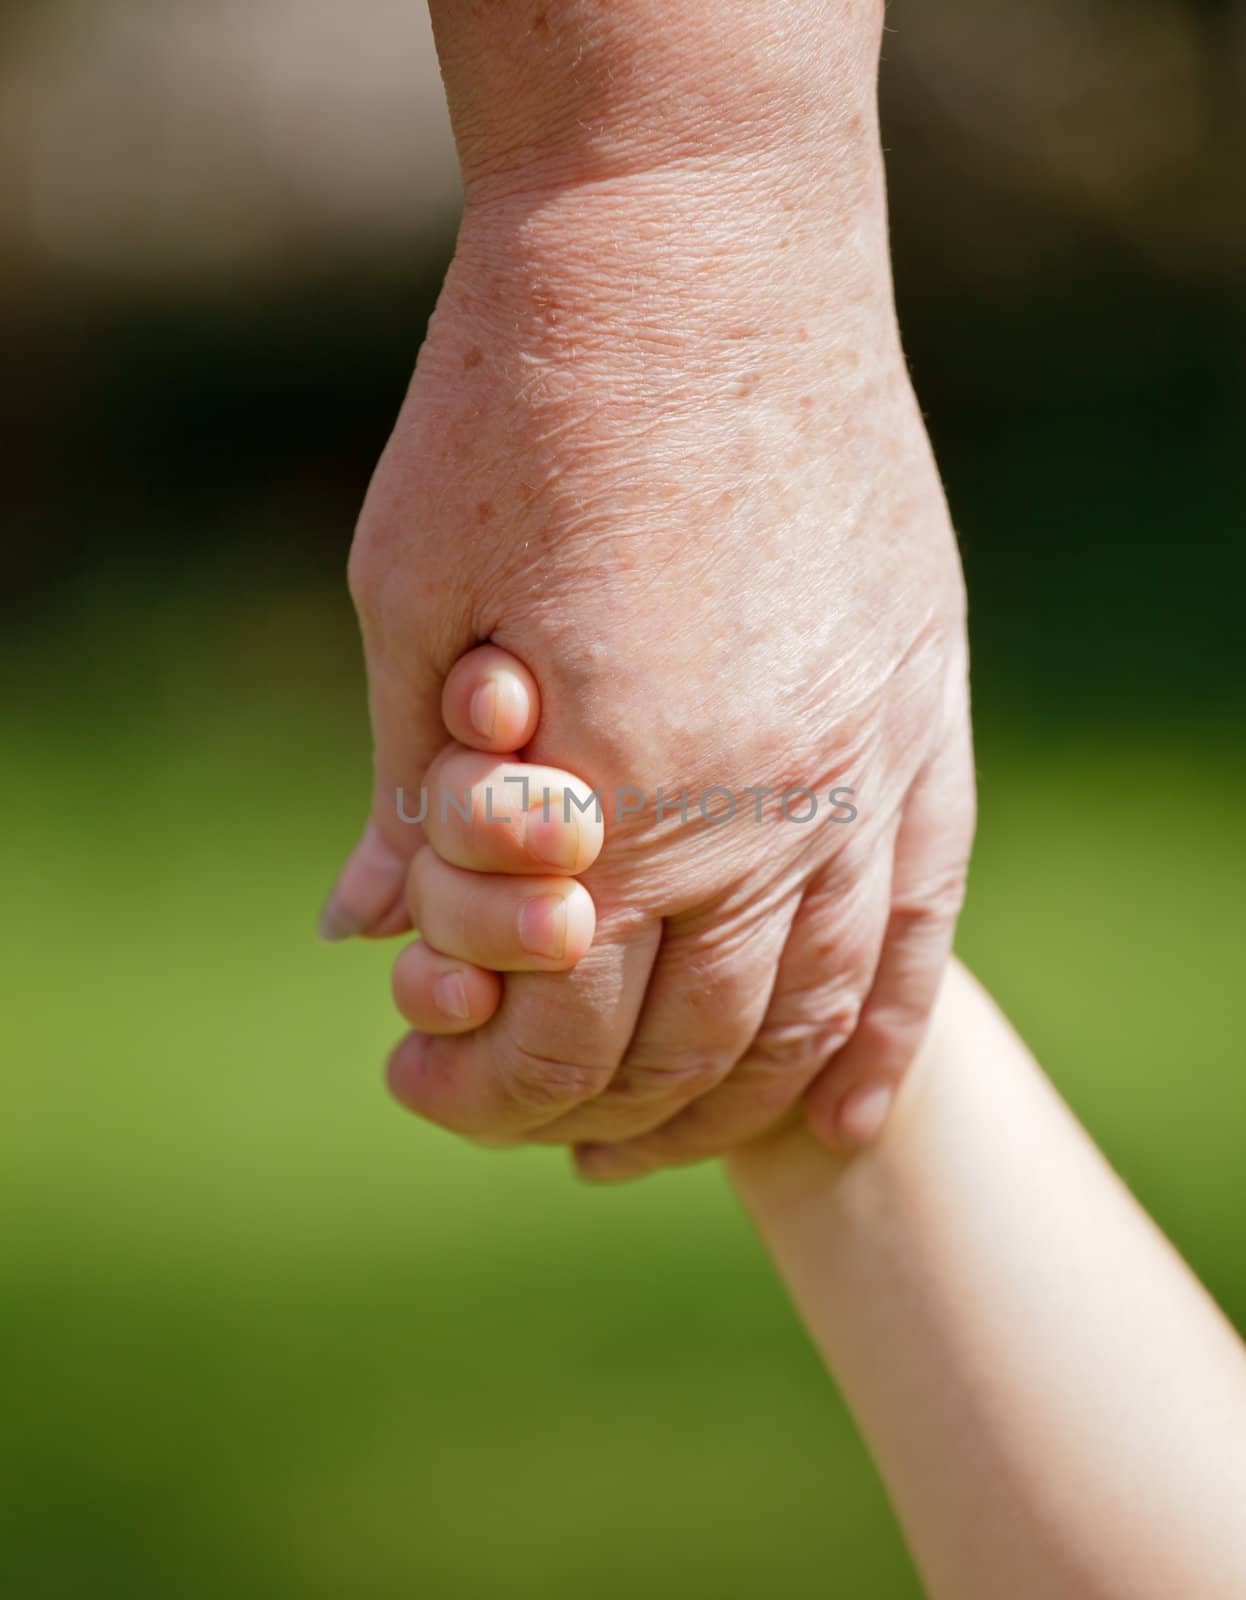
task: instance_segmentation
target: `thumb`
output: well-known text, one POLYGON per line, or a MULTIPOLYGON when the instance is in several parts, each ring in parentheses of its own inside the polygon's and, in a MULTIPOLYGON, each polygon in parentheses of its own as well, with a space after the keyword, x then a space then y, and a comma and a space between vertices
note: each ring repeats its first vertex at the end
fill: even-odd
POLYGON ((335 942, 356 936, 383 937, 400 933, 412 926, 405 902, 405 884, 408 865, 424 839, 420 825, 402 818, 421 816, 420 788, 429 765, 447 740, 440 707, 445 668, 425 659, 406 659, 400 666, 368 654, 369 705, 374 747, 373 797, 369 819, 357 844, 349 855, 321 912, 318 928, 320 938, 335 942))

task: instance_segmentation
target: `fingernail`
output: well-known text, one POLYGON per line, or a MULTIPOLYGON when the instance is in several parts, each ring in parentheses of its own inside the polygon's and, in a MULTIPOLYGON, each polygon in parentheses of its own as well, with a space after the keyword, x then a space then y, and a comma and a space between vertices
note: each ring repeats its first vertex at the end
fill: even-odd
POLYGON ((844 1100, 837 1119, 839 1132, 846 1142, 857 1145, 868 1145, 879 1135, 890 1111, 894 1097, 894 1089, 888 1084, 864 1085, 852 1091, 844 1100))
POLYGON ((527 849, 534 858, 563 871, 573 871, 579 861, 580 849, 578 817, 571 813, 564 796, 560 793, 549 797, 548 807, 542 799, 527 812, 524 840, 527 849))
POLYGON ((363 931, 358 916, 340 904, 336 888, 329 896, 320 913, 317 925, 317 934, 321 940, 329 943, 340 942, 358 935, 363 931))
POLYGON ((556 895, 538 895, 526 899, 521 903, 518 914, 518 928, 521 947, 529 953, 556 961, 564 960, 566 947, 567 916, 565 899, 556 895))
POLYGON ((433 986, 434 999, 438 1009, 446 1016, 456 1020, 467 1020, 470 1014, 464 982, 461 974, 455 970, 443 974, 436 979, 433 986))
POLYGON ((319 937, 330 942, 336 942, 366 933, 382 925, 400 904, 407 862, 383 837, 375 820, 368 822, 360 839, 342 867, 320 914, 318 925, 319 937))
POLYGON ((498 686, 495 678, 489 678, 476 689, 471 698, 469 709, 469 716, 472 726, 486 739, 493 739, 497 720, 498 698, 498 686))

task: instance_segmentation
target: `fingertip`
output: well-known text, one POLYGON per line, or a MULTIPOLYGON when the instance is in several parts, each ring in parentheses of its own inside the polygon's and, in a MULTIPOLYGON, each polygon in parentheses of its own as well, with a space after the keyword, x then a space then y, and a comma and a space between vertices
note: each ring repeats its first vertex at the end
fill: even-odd
POLYGON ((897 1086, 887 1079, 859 1083, 845 1090, 831 1076, 827 1081, 816 1084, 806 1097, 805 1107, 809 1125, 819 1140, 836 1154, 851 1154, 875 1143, 882 1133, 892 1111, 897 1086))
POLYGON ((890 1113, 895 1095, 894 1087, 890 1083, 879 1082, 860 1085, 846 1095, 840 1105, 835 1125, 840 1139, 851 1148, 861 1148, 874 1142, 881 1133, 890 1113))
POLYGON ((571 885, 566 898, 566 956, 569 967, 579 963, 590 949, 596 932, 596 907, 592 896, 582 884, 576 883, 571 885))
POLYGON ((407 861, 385 838, 374 820, 369 820, 361 838, 346 860, 318 918, 317 933, 322 940, 333 943, 356 937, 380 937, 401 931, 406 927, 405 892, 407 861))
POLYGON ((486 753, 507 753, 519 750, 534 737, 540 714, 539 692, 534 677, 524 664, 499 646, 487 644, 468 652, 456 662, 447 675, 442 697, 442 718, 450 735, 466 747, 486 753))
POLYGON ((324 943, 339 943, 360 935, 363 931, 356 914, 348 905, 344 904, 335 886, 320 910, 316 927, 317 937, 324 943))
POLYGON ((537 892, 524 894, 517 904, 516 924, 519 949, 503 953, 507 964, 519 961, 519 970, 550 971, 568 971, 580 962, 590 947, 595 933, 596 915, 594 901, 581 884, 555 880, 536 883, 537 892))
POLYGON ((604 827, 599 800, 585 782, 567 774, 562 780, 561 789, 532 802, 525 819, 524 844, 531 857, 543 867, 553 867, 560 872, 577 875, 591 867, 600 855, 604 842, 604 827))
POLYGON ((524 848, 540 870, 554 869, 563 873, 574 874, 581 869, 581 858, 587 854, 581 843, 580 830, 577 818, 560 814, 560 808, 536 802, 532 805, 524 818, 523 835, 524 848))
POLYGON ((501 1002, 502 984, 498 973, 437 953, 422 938, 407 946, 396 958, 391 973, 391 991, 399 1013, 416 1029, 429 1034, 453 1035, 471 1031, 489 1021, 501 1002))

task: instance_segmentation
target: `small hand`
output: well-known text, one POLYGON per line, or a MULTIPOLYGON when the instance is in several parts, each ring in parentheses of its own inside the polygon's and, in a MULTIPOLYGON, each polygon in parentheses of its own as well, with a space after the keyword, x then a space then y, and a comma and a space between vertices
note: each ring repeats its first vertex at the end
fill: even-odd
POLYGON ((590 895, 572 876, 591 865, 602 847, 602 822, 592 811, 563 803, 565 793, 583 803, 589 790, 580 780, 556 769, 497 758, 530 742, 539 721, 539 695, 530 674, 513 656, 487 645, 463 656, 447 676, 441 710, 450 741, 432 763, 419 802, 424 840, 407 873, 406 909, 421 937, 399 954, 392 974, 397 1008, 417 1032, 401 1044, 391 1060, 390 1081, 397 1098, 420 1102, 429 1065, 424 1036, 466 1033, 488 1022, 504 1001, 502 972, 567 972, 585 955, 594 934, 595 912, 590 895))

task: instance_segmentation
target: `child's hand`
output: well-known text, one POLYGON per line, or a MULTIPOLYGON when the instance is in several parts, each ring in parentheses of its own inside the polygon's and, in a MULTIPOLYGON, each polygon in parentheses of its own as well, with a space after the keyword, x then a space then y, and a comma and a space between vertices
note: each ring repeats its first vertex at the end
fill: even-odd
MULTIPOLYGON (((591 944, 596 919, 592 898, 572 876, 592 865, 602 846, 602 823, 593 805, 583 812, 563 804, 568 791, 584 802, 591 791, 579 780, 556 769, 499 759, 520 750, 533 738, 539 718, 539 696, 533 677, 520 662, 496 646, 484 645, 461 658, 447 675, 441 711, 451 741, 430 766, 422 796, 406 798, 408 815, 422 807, 426 844, 413 859, 407 879, 408 909, 421 938, 400 953, 393 970, 393 995, 404 1018, 422 1034, 459 1034, 488 1022, 502 1001, 501 972, 565 971, 577 964, 591 944)), ((402 1100, 403 1058, 400 1052, 391 1064, 391 1084, 402 1100)))

